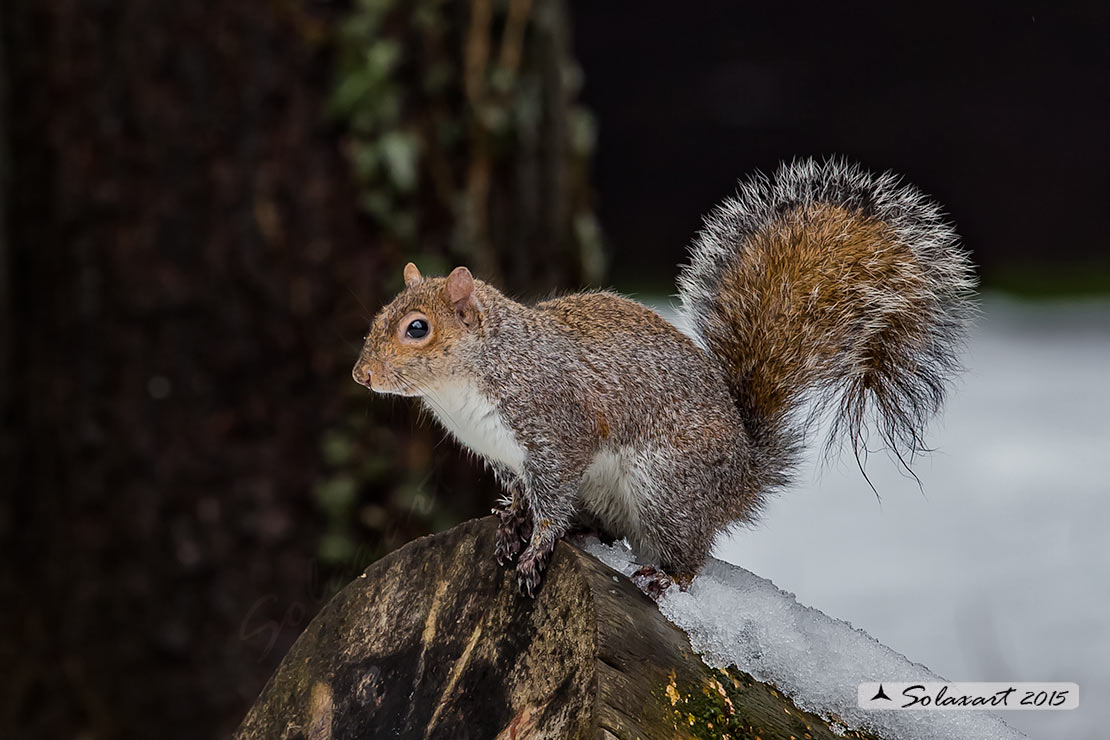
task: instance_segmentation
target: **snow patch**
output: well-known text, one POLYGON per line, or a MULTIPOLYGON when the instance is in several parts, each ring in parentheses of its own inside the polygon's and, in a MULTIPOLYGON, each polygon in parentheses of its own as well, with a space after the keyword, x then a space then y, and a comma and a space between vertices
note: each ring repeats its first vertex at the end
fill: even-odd
MULTIPOLYGON (((857 685, 869 681, 945 681, 922 665, 914 663, 850 624, 798 603, 795 596, 744 569, 711 558, 687 593, 672 587, 658 602, 661 614, 688 634, 692 645, 711 668, 733 665, 785 693, 800 707, 828 719, 835 716, 849 727, 903 740, 950 740, 954 738, 975 738, 979 740, 1008 740, 1025 737, 987 711, 865 711, 857 707, 857 685)), ((616 570, 628 576, 639 567, 630 548, 622 542, 609 547, 592 538, 585 543, 586 551, 616 570)))

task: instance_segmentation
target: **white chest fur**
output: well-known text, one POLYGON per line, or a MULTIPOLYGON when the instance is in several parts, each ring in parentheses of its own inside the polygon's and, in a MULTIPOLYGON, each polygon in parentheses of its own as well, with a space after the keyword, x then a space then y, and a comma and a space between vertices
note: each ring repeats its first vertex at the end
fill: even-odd
POLYGON ((455 436, 459 442, 481 456, 503 464, 518 473, 522 472, 525 453, 512 432, 504 422, 496 406, 471 382, 447 383, 424 397, 425 403, 447 430, 455 436))

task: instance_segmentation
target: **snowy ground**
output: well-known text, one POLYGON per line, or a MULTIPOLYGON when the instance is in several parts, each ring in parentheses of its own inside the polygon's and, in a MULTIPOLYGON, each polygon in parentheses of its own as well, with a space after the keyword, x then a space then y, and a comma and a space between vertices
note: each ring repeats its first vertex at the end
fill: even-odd
MULTIPOLYGON (((925 683, 940 681, 939 677, 920 664, 916 664, 847 623, 798 603, 794 596, 740 567, 711 558, 686 593, 673 588, 658 601, 661 613, 689 635, 692 647, 702 655, 704 661, 713 667, 735 666, 790 696, 798 706, 834 721, 833 728, 869 730, 880 737, 902 740, 1021 740, 1025 737, 985 711, 867 711, 858 707, 858 684, 880 680, 925 683)), ((635 557, 624 542, 608 547, 594 539, 586 541, 588 551, 614 568, 630 576, 637 568, 635 557)), ((898 702, 904 698, 891 689, 898 702)))
POLYGON ((717 557, 748 569, 796 595, 799 601, 864 630, 888 646, 953 681, 1074 681, 1080 685, 1080 709, 1066 712, 1005 712, 1004 720, 1034 738, 1099 738, 1110 722, 1110 479, 1110 303, 1024 304, 995 297, 984 300, 984 313, 967 347, 967 373, 929 439, 938 452, 914 465, 925 494, 881 455, 872 455, 867 472, 883 498, 880 505, 850 459, 827 467, 818 476, 815 462, 805 469, 796 488, 772 502, 761 525, 718 544, 717 557))

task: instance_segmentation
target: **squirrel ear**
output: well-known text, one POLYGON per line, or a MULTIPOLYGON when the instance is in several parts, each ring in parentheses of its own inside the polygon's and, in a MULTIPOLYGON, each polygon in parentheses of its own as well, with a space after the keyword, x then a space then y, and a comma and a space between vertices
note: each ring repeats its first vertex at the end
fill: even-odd
POLYGON ((422 281, 422 277, 418 269, 414 263, 408 262, 404 268, 403 275, 406 286, 410 288, 414 286, 422 281))
POLYGON ((471 302, 474 284, 473 278, 469 270, 461 266, 454 269, 447 278, 445 290, 448 301, 459 311, 464 311, 471 302))

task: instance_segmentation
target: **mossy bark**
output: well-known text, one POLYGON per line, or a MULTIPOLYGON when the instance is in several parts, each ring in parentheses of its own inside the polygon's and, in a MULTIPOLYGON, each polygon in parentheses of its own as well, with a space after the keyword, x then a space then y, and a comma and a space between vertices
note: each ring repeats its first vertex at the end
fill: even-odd
POLYGON ((285 739, 350 740, 369 738, 638 738, 645 740, 684 738, 837 738, 823 719, 798 709, 788 698, 738 670, 710 670, 692 650, 685 634, 664 619, 652 603, 629 580, 572 545, 560 543, 535 600, 518 595, 511 569, 499 567, 492 557, 495 527, 492 518, 467 522, 447 532, 414 541, 375 564, 342 591, 317 616, 290 651, 239 728, 237 740, 285 739))

